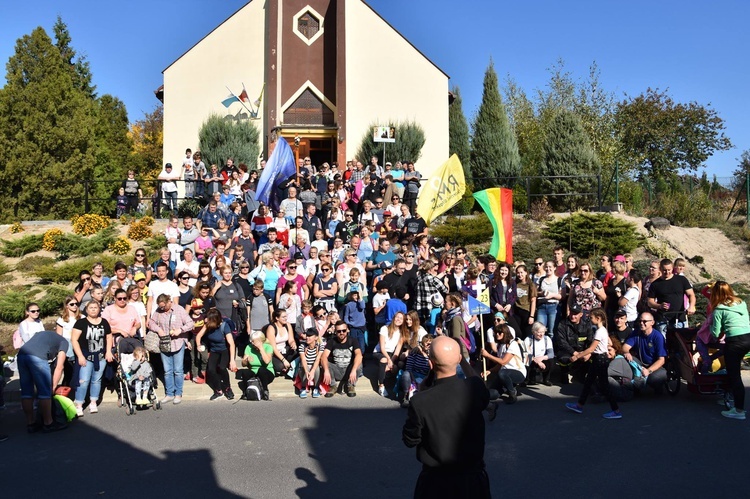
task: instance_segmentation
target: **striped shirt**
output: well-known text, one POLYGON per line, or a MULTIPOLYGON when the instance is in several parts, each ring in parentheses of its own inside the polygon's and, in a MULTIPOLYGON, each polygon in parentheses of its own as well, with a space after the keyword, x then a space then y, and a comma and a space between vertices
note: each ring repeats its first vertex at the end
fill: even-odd
POLYGON ((429 361, 427 356, 423 355, 419 349, 412 349, 407 358, 405 369, 416 375, 424 377, 429 373, 430 369, 429 361))
POLYGON ((308 368, 312 367, 316 359, 317 359, 318 353, 323 351, 323 347, 316 342, 312 347, 308 347, 307 343, 301 343, 298 348, 299 353, 301 358, 304 357, 308 368))

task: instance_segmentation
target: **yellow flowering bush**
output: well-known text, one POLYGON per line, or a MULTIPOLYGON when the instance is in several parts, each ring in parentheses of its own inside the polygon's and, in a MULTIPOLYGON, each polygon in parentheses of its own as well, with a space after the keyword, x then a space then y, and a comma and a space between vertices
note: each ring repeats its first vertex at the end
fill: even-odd
POLYGON ((148 226, 153 226, 155 222, 154 218, 150 216, 146 215, 140 219, 140 222, 148 226))
POLYGON ((10 230, 11 233, 14 234, 22 232, 25 230, 21 222, 16 222, 11 225, 10 230))
POLYGON ((74 233, 83 236, 88 236, 96 233, 110 226, 111 220, 107 217, 102 215, 92 214, 83 214, 85 215, 75 216, 71 219, 74 233))
POLYGON ((109 244, 108 249, 113 253, 117 255, 121 255, 128 254, 132 249, 131 243, 125 237, 120 237, 109 244))
POLYGON ((63 237, 63 231, 57 228, 48 230, 44 234, 42 248, 47 251, 54 251, 57 247, 63 237))
POLYGON ((150 227, 142 221, 134 221, 129 226, 127 235, 129 239, 138 241, 146 239, 152 237, 153 233, 150 227))
POLYGON ((124 214, 120 216, 119 220, 122 225, 128 225, 133 219, 130 215, 124 214))

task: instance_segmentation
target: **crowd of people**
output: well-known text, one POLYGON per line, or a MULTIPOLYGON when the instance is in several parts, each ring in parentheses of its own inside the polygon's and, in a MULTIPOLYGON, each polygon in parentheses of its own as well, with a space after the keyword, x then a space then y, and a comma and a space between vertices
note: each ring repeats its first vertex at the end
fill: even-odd
MULTIPOLYGON (((212 390, 211 400, 235 399, 229 380, 233 372, 241 379, 242 397, 269 399, 269 385, 280 375, 294 379, 300 398, 333 397, 337 392, 354 398, 364 361, 377 365, 377 392, 396 399, 406 408, 430 372, 430 344, 438 335, 455 339, 462 359, 486 366, 485 382, 509 403, 517 401, 519 385, 552 384, 551 373, 559 366, 561 384, 575 378, 585 383, 580 399, 567 408, 579 413, 595 387, 612 405, 605 418, 620 418, 617 390, 609 388, 609 362, 619 356, 637 365, 651 390, 662 391, 665 380, 665 334, 668 326, 684 327, 695 310, 695 292, 683 274, 684 260, 651 262, 647 277, 634 268, 631 254, 603 255, 597 267, 556 246, 550 258, 538 257, 531 263, 498 261, 489 254, 470 256, 464 247, 437 246, 415 206, 420 177, 412 162, 381 167, 374 156, 366 169, 356 160, 342 172, 325 164, 315 169, 307 158, 301 160, 300 175, 278 188, 278 206, 261 204, 245 194, 255 190, 258 175, 230 162, 220 171, 212 164, 201 189, 194 185, 189 194, 210 198, 198 217, 170 218, 164 233, 167 244, 150 263, 145 248, 135 249, 132 262, 119 262, 110 270, 99 264, 80 272, 79 280, 56 322, 57 339, 44 334, 37 303, 26 305, 27 318, 19 325, 22 399, 45 398, 52 386, 71 386, 78 416, 83 416, 86 399, 89 413, 96 413, 105 374, 121 338, 155 339, 157 348, 151 348, 151 361, 166 390, 160 403, 181 404, 184 382, 207 384, 212 390), (473 316, 466 302, 489 287, 491 313, 473 316), (56 361, 52 378, 43 380, 35 357, 56 361)), ((726 370, 732 378, 735 407, 723 415, 744 420, 739 362, 750 347, 746 308, 723 284, 711 294, 714 312, 706 345, 714 345, 725 336, 726 370), (729 312, 745 308, 744 317, 729 312)), ((205 169, 198 154, 187 156, 183 168, 197 173, 205 169)), ((137 402, 146 404, 143 372, 131 373, 133 382, 140 381, 137 402)), ((46 416, 41 427, 27 411, 29 430, 54 429, 46 416)), ((147 361, 142 354, 135 366, 141 370, 147 361)))

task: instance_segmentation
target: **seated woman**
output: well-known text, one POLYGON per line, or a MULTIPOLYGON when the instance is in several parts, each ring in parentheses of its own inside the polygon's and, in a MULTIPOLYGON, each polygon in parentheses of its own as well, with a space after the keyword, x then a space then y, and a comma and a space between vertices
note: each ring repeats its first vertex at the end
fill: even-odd
POLYGON ((313 327, 301 332, 299 349, 300 361, 297 373, 300 379, 300 387, 299 398, 307 398, 308 391, 312 388, 312 397, 316 398, 320 397, 320 391, 319 387, 321 370, 320 367, 321 358, 324 351, 323 347, 319 342, 319 337, 318 330, 313 327))
POLYGON ((552 339, 545 334, 547 330, 543 323, 538 322, 534 322, 531 327, 532 335, 525 340, 526 349, 528 353, 529 362, 528 369, 528 385, 536 385, 537 374, 541 373, 542 377, 542 383, 546 386, 551 386, 550 377, 552 366, 554 362, 554 353, 552 339))
POLYGON ((248 369, 241 372, 243 397, 247 398, 245 394, 249 381, 256 378, 260 381, 263 391, 262 396, 263 400, 269 400, 269 396, 268 385, 274 381, 274 375, 272 362, 273 352, 273 347, 267 340, 265 335, 259 331, 253 331, 250 336, 250 342, 245 350, 242 365, 248 369))
POLYGON ((282 375, 287 373, 291 366, 291 362, 297 355, 297 346, 294 337, 294 333, 291 324, 288 323, 286 310, 278 309, 273 312, 273 322, 265 327, 266 335, 272 348, 273 360, 272 358, 273 370, 278 375, 282 375))
POLYGON ((498 356, 494 356, 482 348, 481 352, 482 356, 490 361, 493 361, 496 365, 489 369, 488 383, 488 387, 497 389, 500 393, 503 389, 508 395, 507 403, 511 404, 516 402, 517 398, 517 393, 516 386, 524 381, 526 377, 526 369, 524 362, 523 353, 520 344, 520 340, 514 340, 511 336, 506 324, 496 329, 496 342, 498 345, 498 356))
POLYGON ((413 394, 417 392, 420 385, 430 372, 431 367, 429 361, 429 350, 432 340, 431 336, 427 335, 422 337, 418 346, 411 349, 407 357, 405 366, 401 374, 400 383, 402 397, 401 406, 405 408, 409 406, 409 401, 413 394))

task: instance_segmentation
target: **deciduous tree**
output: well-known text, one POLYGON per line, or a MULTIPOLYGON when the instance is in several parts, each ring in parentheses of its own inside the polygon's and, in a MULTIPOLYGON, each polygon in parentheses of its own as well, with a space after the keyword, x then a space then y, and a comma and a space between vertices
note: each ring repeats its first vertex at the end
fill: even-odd
POLYGON ((726 150, 732 147, 730 139, 724 135, 724 121, 710 105, 705 106, 695 102, 677 103, 664 91, 649 88, 645 93, 624 100, 618 104, 615 123, 617 136, 620 142, 620 152, 625 161, 633 165, 640 176, 648 176, 654 181, 675 175, 680 171, 691 172, 696 170, 716 151, 726 150))

